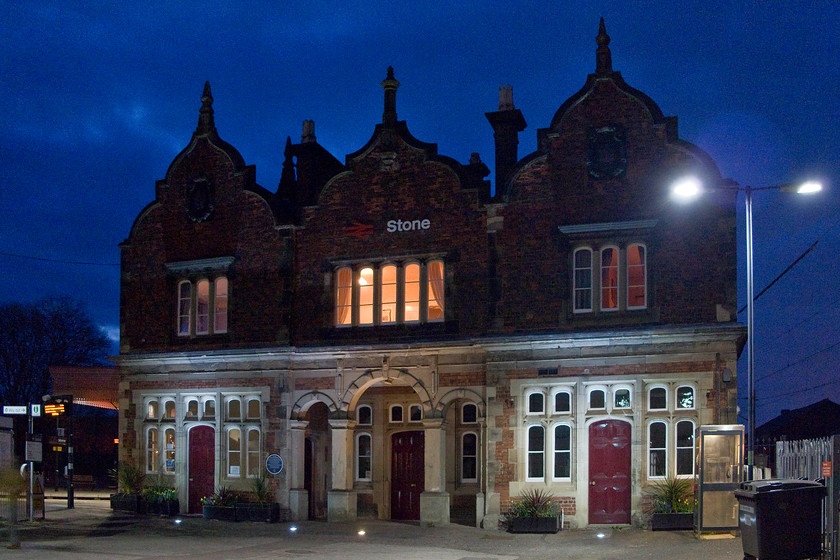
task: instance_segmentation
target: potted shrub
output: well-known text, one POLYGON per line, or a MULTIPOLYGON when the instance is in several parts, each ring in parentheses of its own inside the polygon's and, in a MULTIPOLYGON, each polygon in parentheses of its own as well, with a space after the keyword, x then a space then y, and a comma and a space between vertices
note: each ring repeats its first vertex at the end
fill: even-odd
POLYGON ((651 497, 653 510, 651 521, 651 530, 693 530, 694 518, 694 507, 695 503, 691 479, 668 477, 663 481, 654 483, 647 493, 651 497))
POLYGON ((548 493, 538 489, 530 489, 525 491, 518 497, 511 501, 510 510, 503 516, 508 531, 514 533, 557 533, 562 527, 561 513, 556 503, 552 503, 552 496, 548 493))
POLYGON ((263 473, 255 478, 251 479, 251 489, 248 497, 248 501, 237 503, 237 519, 255 521, 276 522, 279 518, 279 504, 273 501, 272 491, 269 484, 269 481, 263 473))
POLYGON ((117 493, 110 496, 110 500, 111 508, 118 511, 124 511, 134 513, 145 513, 146 509, 145 502, 141 493, 145 479, 145 474, 142 468, 133 463, 125 462, 121 462, 117 468, 109 472, 112 478, 116 480, 117 486, 117 493))
POLYGON ((227 487, 221 485, 212 495, 201 498, 202 510, 203 517, 206 519, 216 519, 228 521, 237 521, 236 508, 238 497, 234 491, 227 487))
POLYGON ((148 513, 167 516, 174 516, 180 513, 180 507, 178 496, 176 489, 172 488, 168 480, 159 477, 151 483, 144 486, 141 493, 146 503, 148 513))

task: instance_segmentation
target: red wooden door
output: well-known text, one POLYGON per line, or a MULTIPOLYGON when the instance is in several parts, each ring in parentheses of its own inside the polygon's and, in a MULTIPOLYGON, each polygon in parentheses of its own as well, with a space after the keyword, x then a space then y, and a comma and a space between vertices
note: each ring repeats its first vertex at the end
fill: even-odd
POLYGON ((615 420, 605 420, 591 424, 589 430, 589 524, 629 524, 631 511, 631 426, 627 422, 615 420))
POLYGON ((189 438, 189 482, 188 486, 189 498, 189 513, 201 513, 202 509, 200 501, 202 497, 212 494, 215 490, 215 431, 212 427, 204 426, 198 426, 191 429, 188 434, 189 438))
POLYGON ((424 490, 424 431, 411 431, 392 434, 391 504, 391 520, 420 520, 420 495, 424 490))

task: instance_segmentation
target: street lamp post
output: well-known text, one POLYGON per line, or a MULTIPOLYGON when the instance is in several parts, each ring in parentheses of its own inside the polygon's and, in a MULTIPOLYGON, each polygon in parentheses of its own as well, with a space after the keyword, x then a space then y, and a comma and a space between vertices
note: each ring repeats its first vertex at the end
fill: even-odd
MULTIPOLYGON (((742 186, 732 180, 707 190, 733 190, 743 192, 745 200, 746 273, 747 293, 747 353, 748 399, 747 454, 748 479, 753 480, 755 440, 756 404, 754 358, 754 282, 752 202, 753 191, 778 190, 803 194, 811 194, 822 190, 822 185, 814 181, 808 181, 800 184, 788 183, 776 186, 760 187, 742 186)), ((674 183, 672 191, 676 197, 683 200, 696 197, 704 191, 702 182, 694 177, 686 177, 674 183)))

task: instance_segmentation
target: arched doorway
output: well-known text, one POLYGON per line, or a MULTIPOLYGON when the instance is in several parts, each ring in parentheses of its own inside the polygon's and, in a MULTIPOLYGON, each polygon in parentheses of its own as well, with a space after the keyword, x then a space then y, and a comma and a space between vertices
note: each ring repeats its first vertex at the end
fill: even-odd
POLYGON ((628 422, 617 420, 601 420, 591 424, 589 428, 589 524, 630 524, 631 511, 631 426, 628 422))
POLYGON ((329 411, 327 405, 317 401, 307 411, 304 419, 308 421, 305 446, 304 484, 309 493, 309 519, 327 519, 327 494, 331 486, 331 469, 329 411))
POLYGON ((201 498, 213 494, 215 490, 215 429, 209 426, 195 426, 189 430, 188 435, 189 440, 188 487, 189 504, 188 509, 189 513, 202 513, 201 498))

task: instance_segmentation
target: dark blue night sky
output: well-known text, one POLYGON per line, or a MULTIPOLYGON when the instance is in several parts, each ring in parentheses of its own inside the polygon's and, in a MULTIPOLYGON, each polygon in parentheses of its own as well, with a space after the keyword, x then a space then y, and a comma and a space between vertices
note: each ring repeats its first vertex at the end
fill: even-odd
MULTIPOLYGON (((480 1, 472 2, 291 1, 139 3, 3 0, 0 15, 0 128, 0 301, 32 301, 58 292, 80 297, 109 336, 118 336, 119 244, 127 235, 135 216, 154 198, 154 186, 195 129, 204 81, 211 81, 218 133, 256 167, 258 183, 273 191, 279 183, 285 137, 299 141, 303 119, 314 119, 317 139, 340 160, 366 143, 382 115, 382 81, 390 64, 401 84, 397 98, 398 116, 420 140, 439 143, 439 152, 465 163, 474 151, 493 169, 493 132, 483 113, 496 110, 499 85, 509 84, 529 126, 520 136, 520 158, 536 149, 536 129, 547 127, 559 106, 579 89, 593 70, 599 17, 605 17, 614 66, 630 85, 652 96, 666 115, 678 116, 681 137, 700 146, 714 158, 724 175, 744 184, 763 187, 817 175, 827 190, 811 199, 778 192, 756 193, 754 205, 756 293, 817 240, 818 246, 756 303, 756 367, 759 425, 785 408, 800 407, 827 397, 840 402, 840 266, 834 258, 840 253, 840 46, 836 38, 840 7, 837 0, 734 2, 683 1, 585 2, 480 1)), ((744 247, 743 200, 739 200, 739 250, 744 247)), ((739 302, 745 299, 743 254, 739 268, 739 302)), ((742 359, 740 382, 745 386, 746 366, 742 359)))

